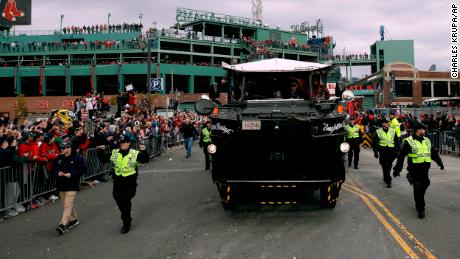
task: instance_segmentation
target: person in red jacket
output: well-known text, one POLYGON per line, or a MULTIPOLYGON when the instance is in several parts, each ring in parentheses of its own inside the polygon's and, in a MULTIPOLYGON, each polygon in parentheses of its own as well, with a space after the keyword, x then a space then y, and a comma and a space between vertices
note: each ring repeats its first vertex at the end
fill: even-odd
POLYGON ((48 134, 46 135, 45 135, 43 143, 40 145, 39 149, 39 153, 42 158, 46 158, 47 160, 47 171, 50 172, 53 161, 59 154, 60 153, 58 148, 54 142, 54 138, 52 135, 48 134))
POLYGON ((39 142, 42 142, 43 138, 41 134, 37 134, 35 135, 34 135, 32 140, 33 141, 29 142, 30 148, 30 153, 29 158, 34 161, 43 162, 47 161, 47 159, 46 158, 41 156, 39 150, 39 142))

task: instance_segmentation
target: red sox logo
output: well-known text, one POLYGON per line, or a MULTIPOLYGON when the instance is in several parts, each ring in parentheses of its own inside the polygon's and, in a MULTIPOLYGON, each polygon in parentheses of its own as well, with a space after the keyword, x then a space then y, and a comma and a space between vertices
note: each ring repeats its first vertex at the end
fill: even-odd
POLYGON ((2 16, 7 20, 10 22, 12 22, 16 21, 16 17, 24 17, 24 15, 25 15, 23 11, 17 9, 16 2, 16 0, 7 0, 7 2, 3 11, 2 12, 2 16))

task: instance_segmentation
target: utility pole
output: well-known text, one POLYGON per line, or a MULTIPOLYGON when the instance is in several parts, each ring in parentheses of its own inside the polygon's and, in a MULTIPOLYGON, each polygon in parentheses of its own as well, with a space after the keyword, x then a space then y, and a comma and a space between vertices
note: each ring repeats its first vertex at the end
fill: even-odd
POLYGON ((152 62, 151 55, 151 39, 152 35, 148 35, 147 40, 147 91, 150 91, 151 72, 151 60, 152 62))

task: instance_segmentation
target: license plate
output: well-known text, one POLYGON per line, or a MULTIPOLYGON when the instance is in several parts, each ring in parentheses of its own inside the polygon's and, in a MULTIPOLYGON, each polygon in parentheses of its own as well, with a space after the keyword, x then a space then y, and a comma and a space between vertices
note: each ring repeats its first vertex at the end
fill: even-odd
POLYGON ((243 120, 242 123, 242 129, 245 130, 260 130, 261 128, 261 121, 259 120, 243 120))

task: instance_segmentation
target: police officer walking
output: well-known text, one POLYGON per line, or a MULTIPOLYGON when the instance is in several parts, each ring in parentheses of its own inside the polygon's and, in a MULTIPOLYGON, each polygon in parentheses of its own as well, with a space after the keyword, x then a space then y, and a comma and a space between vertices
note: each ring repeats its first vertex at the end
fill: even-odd
POLYGON ((415 203, 419 218, 425 218, 425 203, 424 196, 427 189, 430 184, 428 173, 432 160, 434 160, 440 168, 442 170, 444 170, 444 165, 439 155, 433 147, 429 139, 425 137, 425 129, 423 125, 418 122, 414 127, 414 134, 411 136, 405 139, 395 167, 394 166, 393 176, 399 176, 403 166, 405 157, 408 156, 408 173, 407 177, 409 182, 413 186, 415 203))
POLYGON ((211 135, 210 137, 211 131, 212 123, 209 119, 205 124, 206 125, 202 130, 199 143, 202 148, 203 146, 203 150, 205 157, 205 170, 209 170, 210 168, 210 157, 207 149, 208 147, 211 143, 211 135))
POLYGON ((144 145, 140 145, 140 152, 129 147, 131 143, 129 137, 123 135, 120 140, 120 149, 114 149, 111 154, 105 154, 104 150, 105 146, 98 146, 98 156, 101 162, 106 163, 110 161, 114 164, 113 187, 113 196, 121 213, 121 217, 123 224, 121 231, 122 234, 129 232, 130 230, 132 218, 131 215, 131 210, 132 204, 131 200, 136 194, 138 171, 138 164, 147 163, 150 159, 144 145))
POLYGON ((358 166, 359 160, 360 147, 361 139, 362 138, 359 125, 355 125, 355 118, 351 117, 350 120, 350 124, 345 127, 346 131, 347 131, 346 140, 349 144, 350 146, 350 150, 348 153, 348 167, 351 167, 352 162, 354 156, 354 168, 359 170, 358 166))
POLYGON ((390 113, 390 127, 394 129, 397 137, 400 138, 401 136, 400 122, 398 120, 395 115, 397 113, 393 110, 391 110, 390 113))
POLYGON ((392 165, 397 156, 397 152, 399 149, 399 140, 394 129, 389 127, 389 121, 385 118, 381 119, 382 127, 377 130, 374 135, 373 141, 373 145, 374 157, 379 160, 383 173, 383 180, 386 184, 387 188, 391 188, 391 183, 392 179, 390 174, 391 174, 392 165))

